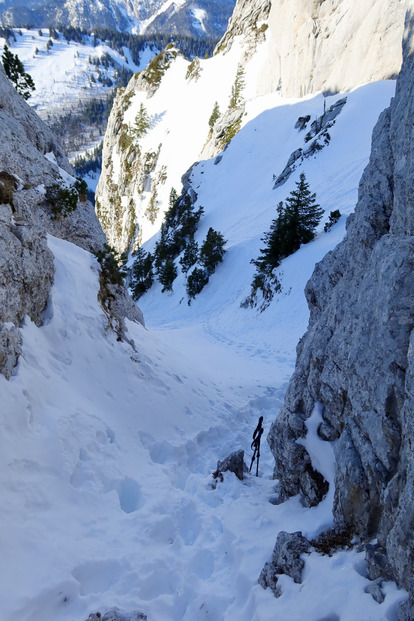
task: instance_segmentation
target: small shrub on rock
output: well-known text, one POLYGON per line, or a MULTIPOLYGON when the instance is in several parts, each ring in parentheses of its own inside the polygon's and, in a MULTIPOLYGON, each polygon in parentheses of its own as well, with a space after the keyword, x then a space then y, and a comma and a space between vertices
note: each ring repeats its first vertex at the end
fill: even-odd
POLYGON ((327 222, 325 223, 324 227, 324 231, 326 232, 330 230, 334 224, 336 224, 339 220, 341 216, 341 214, 339 210, 335 210, 330 212, 329 218, 327 222))

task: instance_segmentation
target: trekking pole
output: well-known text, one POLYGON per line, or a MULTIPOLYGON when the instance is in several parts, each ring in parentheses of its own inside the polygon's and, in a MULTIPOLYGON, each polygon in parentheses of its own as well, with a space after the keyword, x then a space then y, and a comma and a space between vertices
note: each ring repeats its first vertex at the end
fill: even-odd
POLYGON ((254 452, 252 458, 249 470, 249 472, 251 472, 256 455, 256 448, 254 448, 254 452))
POLYGON ((259 466, 260 452, 260 443, 262 434, 264 430, 262 426, 263 416, 260 416, 258 424, 253 434, 253 440, 251 444, 251 449, 254 450, 249 471, 251 472, 253 464, 257 455, 256 472, 256 477, 258 477, 259 466))

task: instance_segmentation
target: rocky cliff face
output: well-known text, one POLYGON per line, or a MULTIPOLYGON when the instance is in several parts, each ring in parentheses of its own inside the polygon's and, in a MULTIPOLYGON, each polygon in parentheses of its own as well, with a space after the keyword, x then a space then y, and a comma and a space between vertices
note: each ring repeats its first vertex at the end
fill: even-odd
POLYGON ((227 28, 226 32, 217 46, 215 52, 225 52, 229 50, 235 37, 242 36, 244 40, 251 44, 249 46, 254 51, 257 41, 261 39, 268 28, 268 19, 272 4, 270 0, 238 0, 227 28))
POLYGON ((414 227, 412 215, 412 199, 414 183, 412 120, 414 112, 414 61, 413 12, 407 14, 407 32, 404 44, 404 61, 392 106, 382 114, 374 131, 370 161, 361 180, 355 214, 348 219, 347 238, 317 265, 305 291, 311 315, 308 330, 298 345, 296 369, 289 385, 284 405, 267 438, 276 461, 275 475, 281 480, 281 498, 300 493, 307 506, 317 503, 323 494, 322 478, 313 468, 307 451, 296 441, 307 433, 304 424, 317 402, 322 403, 324 421, 319 430, 323 438, 334 442, 336 465, 334 519, 337 530, 349 528, 364 541, 376 540, 375 545, 367 546, 368 570, 371 578, 383 577, 393 579, 410 592, 410 600, 400 614, 401 619, 412 619, 414 584, 414 548, 412 538, 414 515, 412 500, 414 469, 412 450, 414 439, 414 395, 413 391, 414 355, 414 288, 412 276, 414 265, 414 227))
POLYGON ((14 89, 0 64, 0 139, 2 147, 0 151, 0 371, 9 379, 17 362, 21 345, 19 326, 27 315, 37 325, 41 325, 54 277, 53 256, 47 245, 47 233, 68 240, 90 251, 101 248, 105 239, 92 205, 80 196, 76 211, 67 210, 66 198, 60 192, 65 185, 74 182, 69 164, 49 130, 14 89))
POLYGON ((158 186, 163 183, 165 171, 157 166, 161 144, 149 149, 143 149, 125 119, 125 115, 130 105, 131 99, 137 91, 144 91, 148 97, 153 96, 159 85, 158 77, 164 73, 177 55, 177 51, 164 51, 151 62, 148 70, 135 75, 130 81, 125 91, 119 93, 114 102, 104 139, 102 171, 96 191, 96 210, 109 244, 120 251, 129 249, 136 233, 136 221, 147 217, 151 222, 155 217, 155 212, 158 186), (151 195, 149 203, 144 201, 144 192, 151 195))
POLYGON ((257 81, 257 93, 260 95, 279 90, 283 96, 299 97, 320 91, 336 92, 349 89, 365 83, 396 76, 401 66, 401 42, 406 4, 400 0, 375 0, 363 3, 356 0, 275 0, 271 3, 239 0, 226 33, 216 50, 228 50, 235 36, 251 37, 254 30, 267 27, 268 55, 257 81))

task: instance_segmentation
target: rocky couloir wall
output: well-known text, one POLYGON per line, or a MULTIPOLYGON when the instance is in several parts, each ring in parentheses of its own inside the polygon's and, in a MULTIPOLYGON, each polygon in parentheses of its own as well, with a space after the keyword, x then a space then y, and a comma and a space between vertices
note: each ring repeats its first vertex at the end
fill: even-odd
POLYGON ((257 88, 259 95, 277 90, 285 97, 299 97, 320 91, 337 92, 350 89, 365 83, 388 78, 398 74, 401 64, 401 42, 407 0, 372 0, 365 2, 354 0, 273 0, 269 16, 266 36, 269 41, 268 59, 258 79, 257 88))
MULTIPOLYGON (((13 87, 0 64, 0 296, 0 372, 10 379, 21 352, 21 334, 19 328, 26 315, 39 327, 42 323, 42 315, 48 301, 54 278, 54 268, 53 255, 47 245, 47 233, 74 243, 87 250, 92 251, 102 248, 105 238, 92 204, 86 200, 79 200, 77 209, 64 215, 53 214, 53 205, 47 192, 47 188, 64 187, 63 178, 71 179, 72 169, 51 132, 13 87)), ((118 287, 112 306, 120 305, 119 312, 114 310, 115 314, 129 315, 134 320, 143 320, 140 312, 128 297, 123 287, 118 287)))
POLYGON ((300 493, 307 506, 318 503, 324 491, 320 475, 313 470, 309 454, 296 440, 307 435, 304 422, 311 414, 316 402, 322 403, 324 422, 319 429, 323 438, 334 442, 336 469, 334 512, 335 527, 340 530, 349 527, 364 541, 376 540, 376 544, 367 547, 368 570, 372 579, 380 575, 394 580, 410 592, 410 601, 401 609, 400 619, 412 619, 414 599, 414 508, 412 500, 414 485, 414 207, 414 130, 414 11, 408 11, 406 21, 406 30, 403 47, 404 61, 390 108, 383 112, 373 132, 371 158, 360 182, 358 203, 354 214, 348 218, 346 238, 318 264, 305 290, 311 316, 308 329, 297 348, 297 362, 281 412, 271 428, 268 440, 275 458, 275 474, 281 483, 281 499, 300 493))

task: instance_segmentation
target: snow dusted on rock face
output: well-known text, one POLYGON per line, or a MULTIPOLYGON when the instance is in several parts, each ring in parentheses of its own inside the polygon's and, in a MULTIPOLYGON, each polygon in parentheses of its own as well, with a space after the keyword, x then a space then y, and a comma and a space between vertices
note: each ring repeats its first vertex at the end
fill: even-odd
POLYGON ((104 241, 104 235, 90 202, 79 200, 77 209, 63 217, 53 217, 51 201, 47 197, 47 188, 70 186, 75 182, 68 162, 50 131, 12 86, 0 65, 0 208, 0 326, 0 369, 9 379, 20 355, 20 339, 19 328, 26 315, 39 327, 44 321, 43 313, 47 305, 54 276, 53 256, 47 245, 47 233, 67 239, 89 250, 99 249, 104 241))

